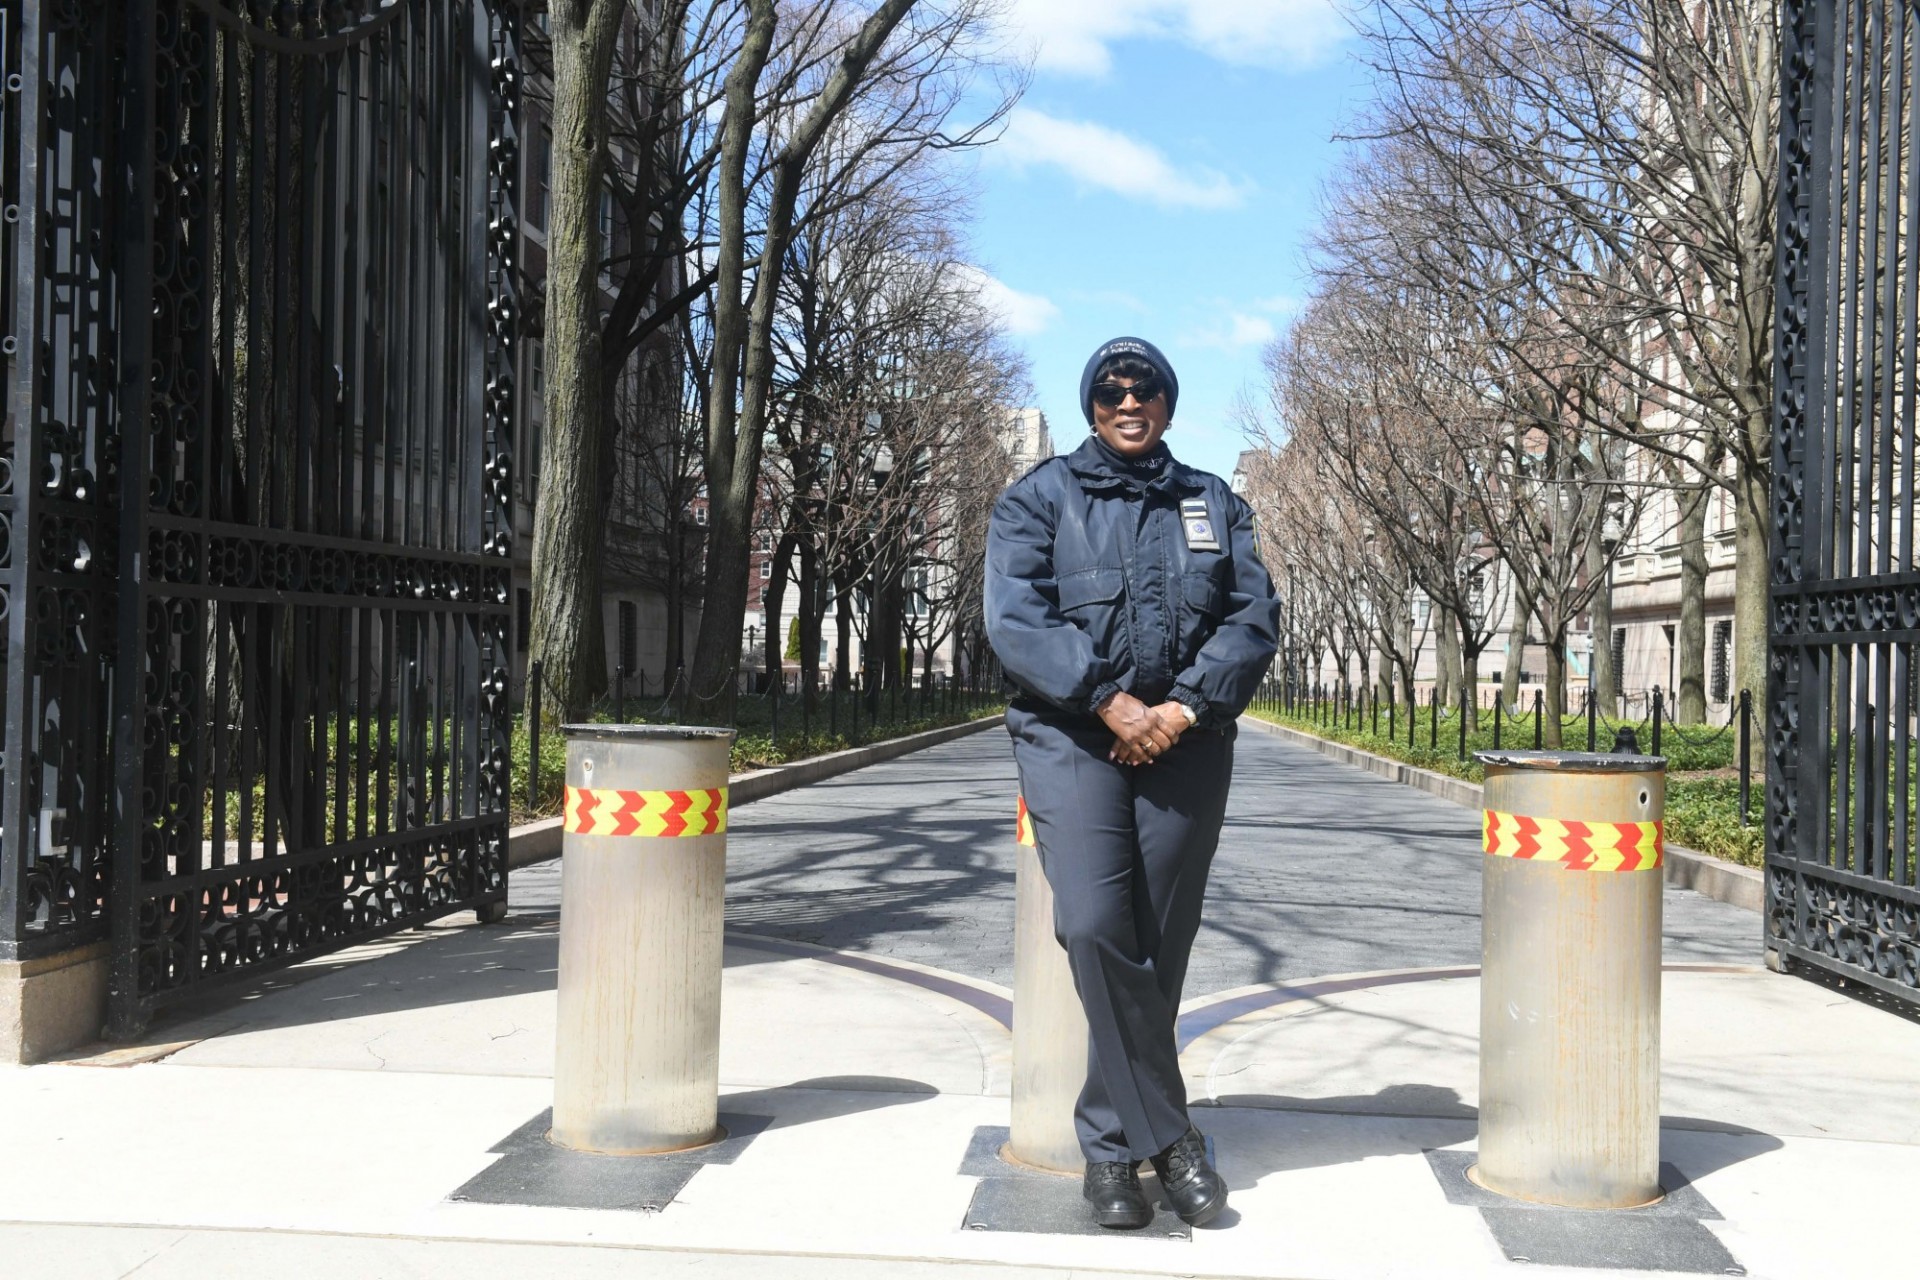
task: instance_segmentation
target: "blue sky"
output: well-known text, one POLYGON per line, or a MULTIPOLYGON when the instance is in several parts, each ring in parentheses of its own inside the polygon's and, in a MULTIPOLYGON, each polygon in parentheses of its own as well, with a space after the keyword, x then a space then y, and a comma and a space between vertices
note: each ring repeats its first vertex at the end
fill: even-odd
POLYGON ((1227 475, 1244 443, 1229 417, 1235 394, 1260 383, 1260 353, 1305 294, 1304 247, 1314 221, 1317 186, 1338 155, 1331 138, 1361 100, 1365 77, 1350 59, 1345 26, 1328 0, 1012 0, 1015 36, 1036 51, 1035 79, 1002 140, 980 156, 972 248, 991 278, 986 286, 1031 360, 1036 402, 1047 414, 1058 448, 1072 448, 1087 429, 1076 402, 1078 377, 1087 355, 1106 338, 1129 332, 1160 344, 1178 371, 1182 390, 1169 444, 1184 461, 1227 475))

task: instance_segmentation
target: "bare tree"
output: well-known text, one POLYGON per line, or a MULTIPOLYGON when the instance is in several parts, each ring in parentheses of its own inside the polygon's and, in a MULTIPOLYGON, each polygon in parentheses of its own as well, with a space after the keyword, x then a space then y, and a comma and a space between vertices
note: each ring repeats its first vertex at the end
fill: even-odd
MULTIPOLYGON (((1469 495, 1455 477, 1484 464, 1490 441, 1477 434, 1483 418, 1454 380, 1434 377, 1431 346, 1438 335, 1426 316, 1410 305, 1408 291, 1383 296, 1356 280, 1341 278, 1340 242, 1331 239, 1322 247, 1323 288, 1267 356, 1271 418, 1292 432, 1292 443, 1337 483, 1365 515, 1360 536, 1379 545, 1368 563, 1405 574, 1402 597, 1417 589, 1440 617, 1433 627, 1436 637, 1450 636, 1458 664, 1453 687, 1441 690, 1449 705, 1478 686, 1478 660, 1490 640, 1504 584, 1501 566, 1469 495)), ((1406 696, 1413 694, 1410 670, 1403 679, 1406 696)))
MULTIPOLYGON (((1770 387, 1778 76, 1776 7, 1751 0, 1377 0, 1365 21, 1381 91, 1369 132, 1402 140, 1426 153, 1433 185, 1448 188, 1447 236, 1501 260, 1588 353, 1597 377, 1619 381, 1636 408, 1593 422, 1671 464, 1653 483, 1677 487, 1685 598, 1704 594, 1704 490, 1722 488, 1733 498, 1736 552, 1736 684, 1759 689, 1765 672, 1770 387), (1606 306, 1564 306, 1568 294, 1606 306)), ((1704 616, 1683 612, 1684 688, 1703 687, 1704 616)), ((1689 716, 1704 698, 1684 698, 1689 716)))
POLYGON ((858 122, 854 143, 833 153, 834 167, 817 186, 835 203, 859 199, 860 185, 848 180, 879 155, 901 166, 923 151, 969 145, 991 135, 1012 104, 1013 92, 1002 93, 981 119, 954 133, 946 128, 984 59, 981 28, 993 14, 987 0, 947 0, 946 4, 883 0, 849 31, 833 4, 820 5, 799 21, 817 21, 831 59, 803 69, 799 80, 813 90, 790 111, 762 118, 758 92, 782 19, 774 0, 747 0, 748 22, 741 53, 728 72, 721 110, 712 255, 714 347, 706 438, 705 476, 711 512, 706 594, 692 677, 696 699, 730 698, 745 602, 748 544, 777 359, 773 336, 783 266, 800 220, 819 211, 799 208, 803 185, 823 140, 843 114, 858 122), (750 182, 749 165, 757 140, 762 148, 761 183, 750 182), (750 225, 749 211, 759 212, 758 232, 750 225))
MULTIPOLYGON (((990 42, 978 39, 990 0, 889 0, 870 11, 842 0, 552 0, 549 41, 531 41, 533 62, 551 68, 554 153, 547 299, 548 407, 534 542, 534 621, 531 647, 570 709, 597 694, 605 671, 598 614, 603 555, 596 549, 616 470, 608 465, 618 432, 646 426, 614 408, 635 355, 665 327, 683 326, 689 366, 706 378, 697 433, 669 414, 652 420, 672 437, 641 450, 697 442, 712 526, 706 538, 708 581, 724 585, 718 604, 738 634, 769 365, 767 335, 785 245, 809 219, 866 194, 843 170, 829 198, 799 206, 795 196, 827 128, 845 116, 863 124, 861 154, 903 159, 928 148, 964 145, 990 134, 1017 93, 1020 76, 1010 75, 971 127, 949 136, 943 128, 976 67, 995 66, 990 42)), ((662 526, 683 527, 688 513, 676 485, 660 490, 662 526)), ((732 641, 700 648, 709 679, 738 652, 732 641)), ((673 597, 681 602, 705 588, 683 587, 673 597)))

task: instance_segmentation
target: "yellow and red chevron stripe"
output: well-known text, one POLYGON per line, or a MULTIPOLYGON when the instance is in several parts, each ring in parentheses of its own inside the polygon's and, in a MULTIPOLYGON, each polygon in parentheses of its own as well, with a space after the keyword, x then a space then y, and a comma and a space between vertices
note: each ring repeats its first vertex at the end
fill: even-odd
POLYGON ((1036 846, 1031 817, 1023 795, 1017 798, 1016 838, 1018 845, 1029 847, 1036 846))
POLYGON ((1483 845, 1486 855, 1560 864, 1568 870, 1597 871, 1633 871, 1659 868, 1663 859, 1663 825, 1660 821, 1616 823, 1567 821, 1518 815, 1489 809, 1484 811, 1483 845))
POLYGON ((728 788, 675 791, 646 791, 568 787, 566 791, 564 831, 571 834, 643 837, 672 837, 710 835, 726 831, 728 788))

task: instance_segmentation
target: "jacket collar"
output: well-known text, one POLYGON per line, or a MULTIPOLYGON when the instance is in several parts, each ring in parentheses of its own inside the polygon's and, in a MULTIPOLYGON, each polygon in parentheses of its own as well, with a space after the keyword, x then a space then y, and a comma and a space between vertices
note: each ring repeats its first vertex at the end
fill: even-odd
POLYGON ((1138 460, 1121 459, 1091 434, 1066 457, 1069 468, 1080 480, 1083 489, 1090 491, 1117 487, 1132 492, 1153 491, 1197 491, 1203 488, 1192 468, 1178 462, 1162 443, 1153 454, 1138 460))

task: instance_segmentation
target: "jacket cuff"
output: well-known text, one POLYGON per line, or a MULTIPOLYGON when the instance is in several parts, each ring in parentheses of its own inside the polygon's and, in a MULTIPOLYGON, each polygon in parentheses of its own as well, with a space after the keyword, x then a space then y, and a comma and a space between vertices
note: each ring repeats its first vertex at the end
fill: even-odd
POLYGON ((1099 707, 1115 694, 1121 691, 1121 685, 1116 681, 1109 680, 1102 683, 1091 694, 1087 703, 1088 712, 1097 716, 1099 707))
POLYGON ((1209 704, 1196 690, 1188 686, 1176 684, 1168 694, 1169 700, 1178 702, 1192 709, 1196 716, 1195 727, 1206 727, 1209 717, 1209 704))

